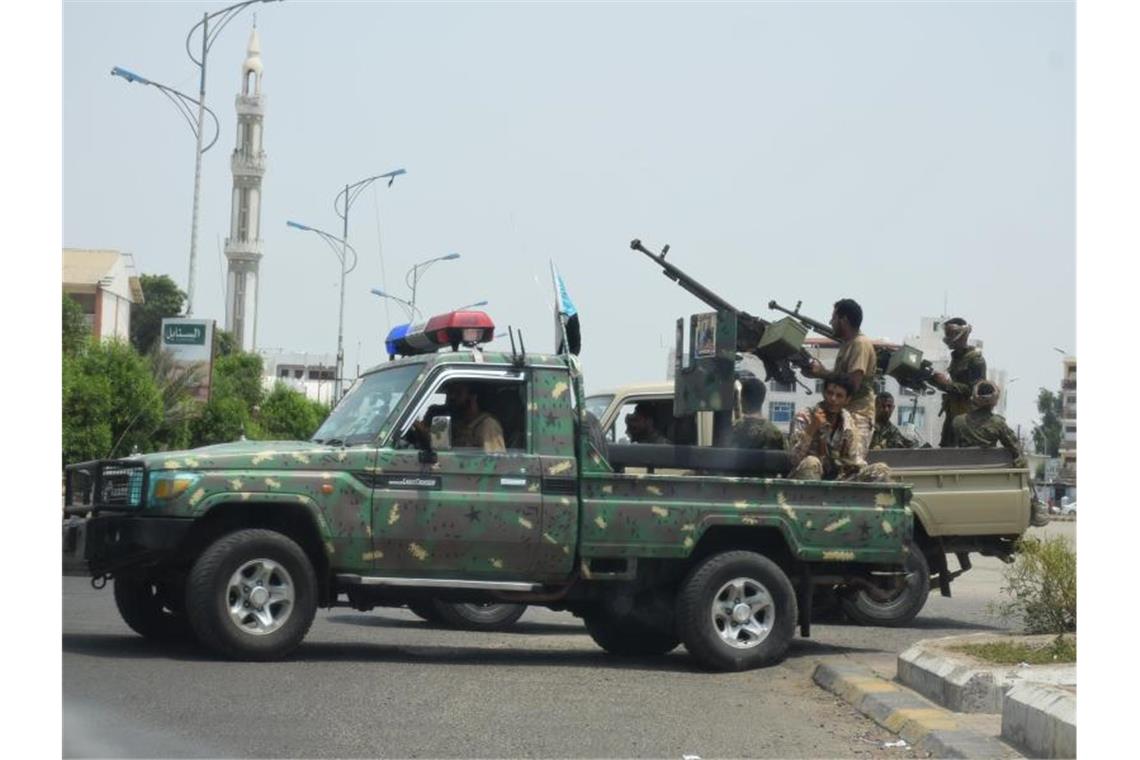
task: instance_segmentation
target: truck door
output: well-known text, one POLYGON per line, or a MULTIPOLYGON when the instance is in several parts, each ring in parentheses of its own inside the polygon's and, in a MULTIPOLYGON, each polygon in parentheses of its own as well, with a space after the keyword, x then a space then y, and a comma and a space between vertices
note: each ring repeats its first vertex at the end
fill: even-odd
POLYGON ((423 419, 432 412, 450 415, 456 429, 460 419, 442 408, 449 385, 462 382, 474 391, 481 411, 491 414, 502 426, 506 451, 494 453, 463 445, 435 453, 437 461, 424 464, 417 449, 387 450, 380 452, 373 502, 372 523, 376 571, 408 576, 441 577, 456 576, 508 580, 531 580, 540 569, 537 547, 542 539, 542 472, 539 457, 529 451, 526 371, 499 367, 445 368, 428 381, 426 389, 398 427, 398 436, 406 433, 414 421, 423 419))

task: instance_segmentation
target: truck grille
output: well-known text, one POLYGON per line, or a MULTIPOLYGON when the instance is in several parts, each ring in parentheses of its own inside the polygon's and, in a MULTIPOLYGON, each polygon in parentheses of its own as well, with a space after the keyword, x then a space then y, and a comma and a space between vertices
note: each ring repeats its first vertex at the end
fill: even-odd
POLYGON ((65 507, 110 508, 134 508, 142 505, 145 480, 145 468, 141 462, 113 461, 88 462, 69 466, 65 472, 65 507))

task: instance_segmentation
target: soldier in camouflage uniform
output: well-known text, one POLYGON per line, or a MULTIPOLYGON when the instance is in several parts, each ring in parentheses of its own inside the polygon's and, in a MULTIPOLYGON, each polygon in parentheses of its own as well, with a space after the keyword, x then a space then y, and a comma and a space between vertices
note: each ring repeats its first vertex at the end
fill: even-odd
POLYGON ((657 429, 655 419, 653 407, 645 402, 641 402, 635 405, 634 411, 626 415, 625 420, 627 437, 631 443, 652 444, 670 444, 669 440, 657 429))
POLYGON ((895 406, 893 394, 885 391, 879 393, 876 397, 876 412, 875 429, 871 439, 870 449, 882 449, 911 448, 915 447, 915 442, 903 435, 891 420, 895 406))
POLYGON ((944 343, 951 348, 951 359, 947 372, 934 373, 931 382, 944 391, 941 410, 944 419, 940 442, 941 447, 954 447, 952 426, 954 418, 971 410, 970 398, 976 383, 986 378, 986 364, 979 348, 968 346, 968 338, 973 328, 962 318, 953 318, 944 323, 944 343))
POLYGON ((976 384, 971 399, 972 410, 953 419, 952 424, 952 431, 955 447, 975 447, 990 448, 1000 444, 1010 452, 1014 459, 1014 467, 1023 468, 1028 465, 1016 436, 1002 416, 993 413, 993 407, 997 403, 1000 392, 996 384, 989 381, 981 381, 976 384))
POLYGON ((451 442, 452 448, 480 448, 487 453, 506 452, 506 447, 502 426, 494 416, 480 409, 478 395, 467 383, 453 382, 446 387, 446 405, 442 411, 437 407, 430 408, 424 420, 415 422, 411 431, 422 447, 424 442, 430 440, 430 419, 445 411, 452 417, 451 442))
POLYGON ((855 392, 856 385, 847 375, 828 376, 824 383, 824 401, 813 407, 800 410, 794 419, 791 440, 791 462, 794 468, 787 477, 798 480, 842 480, 868 482, 885 482, 889 480, 889 468, 883 463, 867 464, 865 457, 866 450, 864 440, 857 432, 855 422, 846 407, 855 392))
POLYGON ((736 448, 769 449, 783 450, 786 448, 785 435, 772 423, 762 416, 762 412, 766 391, 764 383, 757 378, 749 377, 741 381, 740 401, 743 415, 733 426, 730 439, 730 446, 736 448))
POLYGON ((877 369, 876 353, 873 342, 860 331, 863 315, 861 306, 852 299, 844 298, 834 304, 830 324, 839 342, 839 349, 833 370, 829 371, 817 360, 813 359, 809 368, 802 372, 807 377, 822 379, 832 374, 848 376, 854 384, 854 390, 847 407, 854 424, 854 433, 859 440, 859 447, 865 451, 869 446, 873 430, 875 408, 873 380, 877 369))

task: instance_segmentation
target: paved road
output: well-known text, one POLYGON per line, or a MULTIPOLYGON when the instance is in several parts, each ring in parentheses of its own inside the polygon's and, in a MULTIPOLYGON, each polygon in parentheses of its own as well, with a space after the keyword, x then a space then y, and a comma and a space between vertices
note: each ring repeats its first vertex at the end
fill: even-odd
POLYGON ((784 665, 743 674, 711 674, 697 671, 683 650, 655 660, 619 661, 597 650, 575 617, 531 608, 511 633, 471 634, 432 628, 402 609, 361 613, 340 609, 320 612, 309 636, 291 661, 263 664, 222 662, 191 646, 158 646, 133 635, 119 619, 109 590, 94 591, 84 579, 64 578, 63 640, 64 756, 194 756, 611 757, 753 756, 758 757, 910 757, 908 750, 881 748, 894 737, 812 685, 808 676, 815 658, 839 655, 886 663, 913 640, 1002 626, 985 615, 985 604, 996 597, 1001 563, 984 559, 955 586, 955 599, 932 598, 913 628, 899 631, 831 624, 814 626, 811 640, 796 640, 784 665))

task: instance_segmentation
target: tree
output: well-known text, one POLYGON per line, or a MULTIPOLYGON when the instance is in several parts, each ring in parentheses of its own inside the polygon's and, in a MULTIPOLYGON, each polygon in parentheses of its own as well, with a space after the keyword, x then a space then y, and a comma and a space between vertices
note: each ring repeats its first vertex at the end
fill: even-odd
POLYGON ((156 344, 149 357, 151 371, 162 398, 162 420, 153 435, 153 442, 158 451, 187 448, 191 442, 191 421, 201 413, 203 404, 192 394, 193 389, 200 384, 204 370, 201 366, 180 364, 175 361, 172 353, 156 344))
POLYGON ((262 381, 263 363, 261 356, 251 353, 240 352, 218 358, 214 361, 212 397, 236 397, 242 401, 249 410, 260 404, 264 396, 262 381))
POLYGON ((152 435, 162 422, 162 397, 146 361, 127 344, 120 341, 93 342, 82 354, 64 357, 63 378, 63 456, 65 462, 71 462, 128 455, 135 447, 144 452, 153 448, 152 435))
POLYGON ((224 330, 215 329, 214 334, 214 354, 215 358, 232 355, 238 351, 235 338, 232 333, 224 330))
POLYGON ((82 351, 91 340, 91 330, 87 323, 82 306, 68 295, 63 293, 62 300, 62 350, 64 355, 75 355, 82 351))
POLYGON ((131 305, 130 341, 138 353, 144 355, 148 353, 158 340, 161 332, 161 323, 164 318, 176 317, 181 314, 186 296, 168 275, 143 275, 139 278, 144 298, 144 303, 131 305))
POLYGON ((1036 451, 1052 457, 1058 457, 1062 437, 1062 425, 1060 417, 1062 408, 1062 398, 1059 394, 1055 394, 1046 389, 1041 388, 1038 396, 1037 407, 1041 417, 1040 423, 1034 426, 1032 433, 1036 451))
POLYGON ((261 404, 257 418, 261 433, 266 439, 277 440, 305 440, 310 439, 329 413, 328 406, 309 399, 303 394, 278 382, 261 404))

